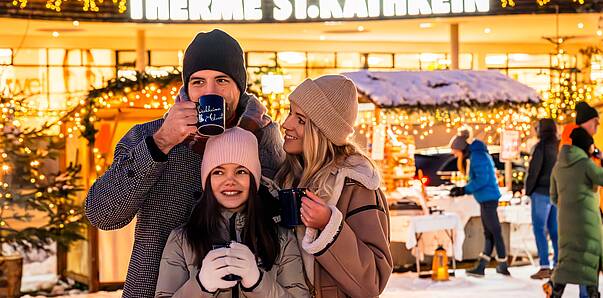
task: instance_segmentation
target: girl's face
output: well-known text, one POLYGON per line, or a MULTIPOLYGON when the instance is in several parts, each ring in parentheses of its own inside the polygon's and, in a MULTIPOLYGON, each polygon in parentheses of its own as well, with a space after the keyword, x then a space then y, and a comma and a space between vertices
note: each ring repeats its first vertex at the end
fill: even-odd
POLYGON ((223 164, 213 169, 210 173, 210 178, 213 194, 220 205, 227 209, 233 210, 237 210, 248 200, 250 185, 250 178, 251 174, 248 169, 238 164, 228 163, 230 164, 223 164))
POLYGON ((303 145, 304 127, 307 120, 306 114, 295 104, 291 102, 290 107, 289 113, 282 126, 285 131, 284 143, 283 148, 286 153, 294 155, 298 155, 303 153, 303 145))

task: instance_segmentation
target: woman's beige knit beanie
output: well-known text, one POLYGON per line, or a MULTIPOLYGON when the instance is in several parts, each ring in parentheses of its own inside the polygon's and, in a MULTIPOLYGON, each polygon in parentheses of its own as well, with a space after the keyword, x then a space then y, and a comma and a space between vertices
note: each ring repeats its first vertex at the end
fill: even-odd
POLYGON ((341 146, 346 144, 349 138, 354 132, 354 124, 357 116, 358 106, 356 87, 351 80, 341 75, 326 75, 313 80, 308 78, 298 86, 289 96, 289 100, 297 105, 328 139, 336 145, 341 146))

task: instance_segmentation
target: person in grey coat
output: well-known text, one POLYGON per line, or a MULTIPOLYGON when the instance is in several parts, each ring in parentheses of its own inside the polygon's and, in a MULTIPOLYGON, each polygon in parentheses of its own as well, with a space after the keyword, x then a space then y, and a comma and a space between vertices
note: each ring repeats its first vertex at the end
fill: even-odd
POLYGON ((86 216, 95 227, 105 230, 119 229, 127 225, 137 216, 134 244, 124 288, 123 297, 154 297, 162 252, 170 232, 187 220, 201 190, 200 166, 206 139, 197 136, 195 124, 197 120, 196 103, 199 97, 206 94, 217 94, 223 97, 226 104, 226 127, 238 126, 252 132, 258 140, 259 152, 263 175, 272 178, 284 157, 282 146, 283 140, 277 124, 265 115, 266 109, 254 96, 246 93, 247 77, 244 61, 244 54, 238 42, 222 30, 198 33, 186 50, 183 61, 183 86, 175 103, 164 118, 134 126, 117 144, 112 165, 90 188, 85 202, 86 216))
POLYGON ((218 297, 277 298, 281 297, 302 298, 310 297, 304 276, 301 254, 293 230, 278 226, 274 220, 278 213, 278 202, 265 185, 260 185, 260 164, 257 151, 257 141, 251 133, 240 128, 231 128, 221 135, 208 139, 201 169, 203 189, 202 197, 194 208, 188 221, 170 234, 162 256, 155 298, 180 297, 218 297))

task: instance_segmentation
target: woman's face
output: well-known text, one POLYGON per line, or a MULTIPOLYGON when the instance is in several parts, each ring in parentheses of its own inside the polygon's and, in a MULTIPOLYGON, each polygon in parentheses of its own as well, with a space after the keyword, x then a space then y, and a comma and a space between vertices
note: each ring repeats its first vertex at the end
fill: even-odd
POLYGON ((248 169, 238 164, 228 163, 230 164, 223 164, 213 169, 210 173, 211 186, 215 197, 221 206, 227 209, 239 209, 248 199, 250 186, 251 174, 248 169))
POLYGON ((290 107, 289 113, 282 126, 285 131, 284 143, 283 148, 286 153, 294 155, 299 155, 303 153, 303 145, 304 127, 307 120, 306 114, 295 104, 291 102, 290 107))

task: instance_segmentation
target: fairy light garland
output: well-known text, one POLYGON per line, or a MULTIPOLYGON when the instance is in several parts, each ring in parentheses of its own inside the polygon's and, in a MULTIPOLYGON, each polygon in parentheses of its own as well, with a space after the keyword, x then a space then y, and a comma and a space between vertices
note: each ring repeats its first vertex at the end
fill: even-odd
MULTIPOLYGON (((81 6, 83 11, 87 12, 91 12, 95 13, 100 12, 99 4, 102 4, 106 1, 102 0, 76 0, 81 6)), ((44 8, 54 11, 58 13, 62 12, 66 2, 76 3, 76 1, 60 0, 47 0, 44 8)), ((113 6, 117 6, 118 13, 122 14, 127 11, 127 0, 111 0, 113 6)), ((13 0, 12 5, 21 9, 25 9, 28 4, 28 0, 13 0)))

